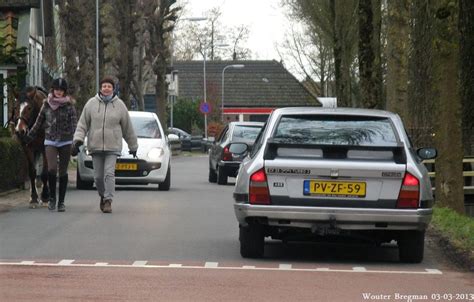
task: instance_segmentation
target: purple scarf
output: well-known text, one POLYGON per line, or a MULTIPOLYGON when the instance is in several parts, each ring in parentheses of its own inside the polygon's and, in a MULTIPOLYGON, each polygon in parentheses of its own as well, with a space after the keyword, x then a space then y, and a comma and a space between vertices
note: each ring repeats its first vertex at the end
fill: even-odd
POLYGON ((50 93, 49 95, 48 93, 48 98, 47 100, 52 110, 56 110, 57 109, 65 104, 70 102, 70 97, 68 96, 57 98, 59 97, 54 97, 52 93, 50 93))

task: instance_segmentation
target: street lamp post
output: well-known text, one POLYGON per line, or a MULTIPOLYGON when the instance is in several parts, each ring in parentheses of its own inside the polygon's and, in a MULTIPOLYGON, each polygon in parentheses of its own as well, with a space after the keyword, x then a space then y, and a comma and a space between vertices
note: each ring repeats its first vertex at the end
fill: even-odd
POLYGON ((242 64, 231 64, 233 65, 228 65, 223 68, 222 75, 221 92, 222 92, 221 103, 221 118, 222 124, 224 121, 224 80, 225 70, 228 68, 234 68, 238 69, 243 68, 246 66, 242 64))
POLYGON ((170 81, 173 85, 173 94, 170 95, 170 100, 171 106, 170 111, 171 109, 170 116, 171 114, 170 123, 170 127, 173 128, 174 126, 174 106, 175 98, 177 97, 178 93, 178 85, 175 75, 180 71, 176 70, 172 70, 174 71, 171 71, 171 77, 170 81))

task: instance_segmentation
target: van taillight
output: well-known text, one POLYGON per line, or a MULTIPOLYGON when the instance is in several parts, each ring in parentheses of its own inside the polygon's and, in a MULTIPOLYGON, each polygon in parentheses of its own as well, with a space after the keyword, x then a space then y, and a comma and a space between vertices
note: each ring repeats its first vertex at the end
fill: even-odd
POLYGON ((397 202, 397 208, 418 208, 419 202, 419 181, 416 177, 411 174, 407 172, 403 180, 399 195, 397 202))
POLYGON ((233 157, 232 158, 232 154, 229 150, 229 148, 227 145, 223 150, 222 160, 225 161, 231 161, 233 157))
POLYGON ((270 204, 271 202, 267 181, 267 178, 264 169, 261 169, 251 175, 250 179, 249 192, 249 200, 250 204, 270 204))

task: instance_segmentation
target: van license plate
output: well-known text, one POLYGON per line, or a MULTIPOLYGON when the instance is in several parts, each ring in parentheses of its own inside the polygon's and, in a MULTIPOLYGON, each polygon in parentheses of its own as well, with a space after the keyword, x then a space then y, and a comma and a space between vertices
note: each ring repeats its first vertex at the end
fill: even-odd
POLYGON ((366 182, 344 182, 334 181, 312 180, 305 180, 303 190, 304 195, 313 195, 333 197, 365 197, 366 193, 366 182))

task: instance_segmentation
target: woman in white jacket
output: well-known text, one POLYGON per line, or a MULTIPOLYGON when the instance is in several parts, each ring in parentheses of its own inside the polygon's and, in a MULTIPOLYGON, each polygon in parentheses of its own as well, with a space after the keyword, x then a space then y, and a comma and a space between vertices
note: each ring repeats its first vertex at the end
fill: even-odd
POLYGON ((122 138, 124 138, 129 147, 129 153, 135 156, 138 148, 137 140, 126 105, 118 96, 114 94, 115 83, 112 77, 105 77, 100 82, 100 92, 89 100, 84 107, 81 115, 73 138, 74 142, 73 153, 77 154, 80 145, 82 145, 86 136, 88 137, 87 148, 93 158, 94 178, 97 190, 100 197, 100 208, 102 212, 107 213, 113 212, 111 206, 115 191, 115 167, 117 156, 121 155, 122 147, 122 138))

